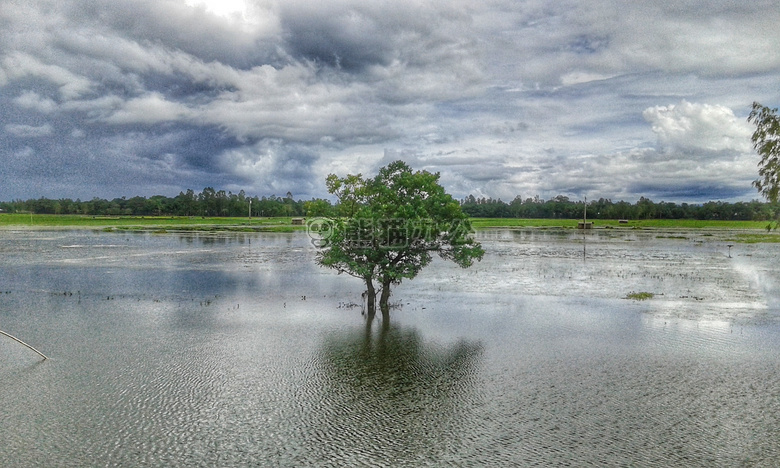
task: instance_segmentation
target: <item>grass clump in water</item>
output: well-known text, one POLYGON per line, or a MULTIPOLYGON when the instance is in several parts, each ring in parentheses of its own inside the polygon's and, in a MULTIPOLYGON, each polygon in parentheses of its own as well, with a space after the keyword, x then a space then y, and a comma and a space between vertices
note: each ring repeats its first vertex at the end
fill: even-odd
POLYGON ((737 234, 735 238, 729 239, 727 240, 739 243, 751 244, 756 243, 780 243, 780 235, 771 233, 764 234, 745 233, 741 234, 737 234))
POLYGON ((648 292, 631 292, 626 295, 626 299, 637 300, 637 301, 646 300, 650 299, 654 297, 654 293, 648 292))

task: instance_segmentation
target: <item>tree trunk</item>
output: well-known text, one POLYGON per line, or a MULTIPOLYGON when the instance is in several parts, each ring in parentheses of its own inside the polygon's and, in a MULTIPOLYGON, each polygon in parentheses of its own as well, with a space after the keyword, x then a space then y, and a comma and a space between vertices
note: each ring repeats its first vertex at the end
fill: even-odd
POLYGON ((390 279, 384 278, 382 282, 382 290, 380 300, 380 308, 382 312, 383 322, 389 325, 389 306, 390 288, 391 284, 390 279))
POLYGON ((371 323, 376 313, 376 292, 371 278, 365 278, 366 286, 367 289, 365 293, 366 295, 366 314, 368 322, 371 323))

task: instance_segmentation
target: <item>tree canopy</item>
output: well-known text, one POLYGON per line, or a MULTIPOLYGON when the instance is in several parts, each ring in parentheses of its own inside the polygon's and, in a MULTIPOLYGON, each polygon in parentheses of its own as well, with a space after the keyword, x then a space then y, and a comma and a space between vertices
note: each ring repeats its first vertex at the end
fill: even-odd
POLYGON ((777 115, 778 109, 764 106, 757 102, 754 102, 748 121, 756 125, 756 129, 752 136, 753 147, 761 157, 759 164, 759 178, 753 184, 763 196, 773 203, 777 202, 780 194, 780 120, 777 115))
POLYGON ((329 214, 333 209, 331 202, 325 199, 293 200, 290 192, 284 198, 273 195, 269 197, 248 196, 243 189, 237 193, 206 187, 199 194, 190 189, 181 192, 175 197, 156 195, 148 198, 141 196, 125 197, 108 200, 95 197, 86 201, 63 198, 59 199, 40 198, 23 201, 0 202, 0 210, 11 213, 26 212, 41 214, 65 214, 99 216, 193 216, 216 217, 245 217, 249 215, 264 217, 316 216, 324 213, 329 214))
POLYGON ((460 203, 451 197, 439 183, 439 174, 425 171, 414 171, 404 162, 396 161, 384 167, 372 178, 365 178, 360 174, 340 178, 334 174, 327 177, 328 191, 339 199, 339 216, 328 220, 327 234, 316 259, 320 265, 360 278, 366 283, 369 318, 374 316, 376 292, 374 280, 381 285, 381 293, 379 304, 385 319, 389 319, 388 304, 391 286, 413 278, 432 261, 434 253, 465 268, 482 259, 484 251, 479 243, 473 239, 468 216, 461 211, 460 203))
MULTIPOLYGON (((777 208, 776 204, 755 200, 747 202, 735 202, 711 201, 701 204, 676 203, 662 201, 658 203, 643 197, 635 203, 631 203, 601 198, 587 201, 587 218, 592 219, 626 219, 630 220, 651 219, 682 219, 748 221, 764 221, 774 219, 777 208)), ((486 198, 477 198, 471 195, 460 202, 463 212, 474 218, 567 219, 582 219, 585 204, 583 200, 572 200, 562 195, 546 200, 539 197, 525 198, 518 196, 508 203, 500 199, 486 198)))

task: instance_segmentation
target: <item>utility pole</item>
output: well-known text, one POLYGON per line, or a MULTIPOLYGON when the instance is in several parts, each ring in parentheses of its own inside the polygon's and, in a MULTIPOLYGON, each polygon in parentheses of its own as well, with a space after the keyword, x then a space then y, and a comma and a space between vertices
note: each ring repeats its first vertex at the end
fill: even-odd
POLYGON ((586 222, 587 222, 587 197, 584 197, 584 216, 583 221, 586 222))
POLYGON ((248 214, 249 224, 251 224, 251 208, 252 200, 250 197, 249 202, 249 209, 248 214))

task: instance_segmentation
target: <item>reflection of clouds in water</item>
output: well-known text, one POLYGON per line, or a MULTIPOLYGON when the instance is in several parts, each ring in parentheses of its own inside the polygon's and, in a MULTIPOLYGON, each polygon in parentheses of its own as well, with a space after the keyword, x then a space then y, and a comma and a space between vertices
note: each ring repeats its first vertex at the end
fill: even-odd
POLYGON ((312 461, 325 459, 350 464, 376 464, 385 466, 402 464, 443 463, 441 457, 450 454, 469 430, 462 415, 475 405, 476 373, 483 345, 462 340, 448 346, 441 346, 428 342, 414 329, 389 326, 375 330, 367 329, 329 335, 312 365, 311 378, 301 390, 300 403, 305 405, 306 433, 305 438, 310 446, 312 461))
POLYGON ((776 273, 751 257, 746 258, 733 258, 733 269, 749 282, 751 287, 761 292, 768 308, 777 314, 777 310, 780 305, 780 288, 778 288, 778 278, 776 273))
MULTIPOLYGON (((623 300, 629 292, 654 292, 655 298, 640 304, 643 309, 656 316, 698 320, 749 320, 780 317, 780 277, 775 266, 780 258, 780 244, 735 244, 729 259, 727 247, 729 232, 674 232, 597 229, 586 234, 572 230, 500 230, 478 231, 477 236, 487 251, 483 261, 466 270, 439 260, 415 279, 394 289, 397 299, 421 294, 430 300, 448 293, 486 294, 499 298, 538 296, 623 300)), ((306 233, 118 233, 70 232, 64 237, 42 232, 20 233, 0 233, 0 252, 6 265, 27 268, 39 266, 42 273, 51 268, 89 267, 93 274, 82 281, 56 281, 52 283, 76 290, 104 293, 104 285, 127 295, 134 292, 165 294, 184 292, 185 300, 190 295, 220 289, 251 292, 266 297, 283 297, 289 293, 359 301, 360 282, 318 267, 314 261, 314 250, 306 233), (122 282, 126 270, 146 271, 157 278, 148 286, 136 278, 122 282), (112 280, 104 276, 118 276, 112 280)))
POLYGON ((719 335, 732 332, 734 325, 732 322, 724 320, 707 320, 705 319, 696 321, 688 320, 679 320, 669 321, 666 317, 650 316, 650 318, 644 322, 646 326, 653 328, 667 329, 679 331, 688 333, 693 332, 708 334, 719 335))
POLYGON ((651 292, 656 296, 642 303, 644 310, 658 316, 697 320, 754 320, 777 315, 778 292, 772 266, 780 256, 780 249, 775 245, 766 244, 759 247, 740 245, 732 250, 733 259, 727 257, 726 242, 734 234, 727 231, 634 231, 601 229, 585 234, 571 230, 508 229, 480 232, 478 236, 487 252, 483 261, 464 273, 443 264, 437 265, 438 270, 433 276, 423 272, 416 284, 438 292, 477 292, 500 296, 508 295, 567 297, 599 299, 624 299, 630 292, 651 292), (743 266, 741 271, 733 266, 740 260, 743 266))

